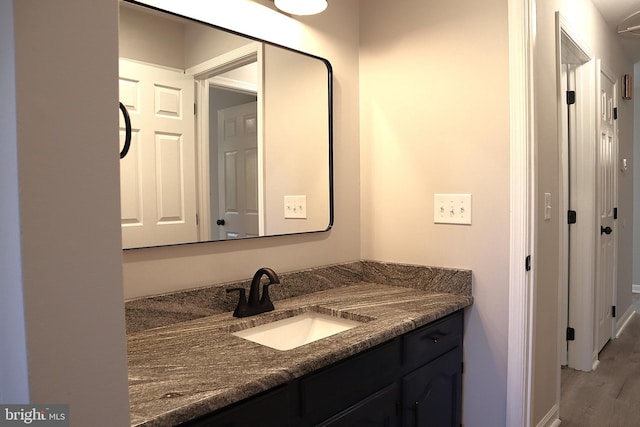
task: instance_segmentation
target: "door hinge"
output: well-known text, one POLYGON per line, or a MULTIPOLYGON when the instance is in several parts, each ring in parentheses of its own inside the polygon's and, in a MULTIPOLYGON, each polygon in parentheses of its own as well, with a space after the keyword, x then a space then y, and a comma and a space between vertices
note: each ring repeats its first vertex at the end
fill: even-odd
POLYGON ((611 313, 613 318, 617 317, 616 316, 616 307, 615 305, 611 307, 611 313))
POLYGON ((575 329, 570 327, 567 327, 566 334, 566 340, 569 341, 574 341, 575 339, 575 329))
POLYGON ((197 105, 198 104, 194 103, 194 115, 197 115, 197 105))
POLYGON ((567 105, 571 105, 575 104, 576 100, 576 92, 574 91, 567 91, 566 94, 566 101, 567 105))
POLYGON ((461 373, 464 374, 464 362, 461 362, 461 373))
POLYGON ((619 108, 615 107, 613 109, 613 119, 616 120, 618 119, 618 109, 619 108))
POLYGON ((526 271, 530 271, 531 269, 531 255, 528 255, 525 260, 525 269, 526 271))
POLYGON ((196 213, 195 217, 196 225, 199 225, 199 220, 198 213, 196 213))
POLYGON ((613 218, 614 220, 618 219, 618 208, 616 208, 618 207, 614 208, 613 213, 613 218))
POLYGON ((575 224, 577 221, 577 215, 576 211, 572 210, 570 210, 568 211, 567 220, 568 224, 575 224))

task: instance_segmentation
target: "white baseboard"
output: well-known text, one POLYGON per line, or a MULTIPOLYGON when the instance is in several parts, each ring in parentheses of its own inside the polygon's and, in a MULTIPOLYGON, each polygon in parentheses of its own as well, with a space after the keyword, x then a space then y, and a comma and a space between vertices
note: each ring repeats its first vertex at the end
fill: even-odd
POLYGON ((640 285, 634 284, 632 286, 632 292, 635 293, 640 293, 640 285))
POLYGON ((620 318, 620 319, 616 321, 616 332, 615 337, 618 338, 633 316, 636 313, 633 305, 631 305, 627 310, 620 318))
POLYGON ((536 426, 537 427, 556 427, 560 425, 561 421, 559 418, 559 405, 556 403, 536 426))

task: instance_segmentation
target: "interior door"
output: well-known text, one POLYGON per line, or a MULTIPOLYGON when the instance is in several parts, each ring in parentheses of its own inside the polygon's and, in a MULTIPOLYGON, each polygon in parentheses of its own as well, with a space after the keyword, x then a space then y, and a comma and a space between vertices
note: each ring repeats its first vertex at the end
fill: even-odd
MULTIPOLYGON (((120 71, 119 89, 121 102, 127 107, 132 123, 132 139, 130 153, 120 162, 121 180, 121 212, 123 247, 128 248, 191 242, 197 240, 194 120, 194 91, 193 78, 178 70, 173 70, 121 59, 119 63, 120 71)), ((124 127, 121 120, 121 145, 124 138, 124 127)))
POLYGON ((250 102, 218 111, 218 172, 219 194, 219 216, 217 224, 220 229, 220 239, 228 239, 246 237, 254 237, 259 235, 258 177, 257 122, 257 102, 250 102))
POLYGON ((599 124, 597 156, 597 198, 598 216, 600 223, 598 232, 597 249, 596 315, 597 327, 596 350, 600 351, 611 338, 613 331, 613 322, 612 311, 614 286, 616 274, 615 264, 616 256, 616 244, 614 214, 614 210, 616 202, 616 170, 617 144, 614 114, 616 82, 608 76, 606 72, 600 71, 600 80, 599 124))

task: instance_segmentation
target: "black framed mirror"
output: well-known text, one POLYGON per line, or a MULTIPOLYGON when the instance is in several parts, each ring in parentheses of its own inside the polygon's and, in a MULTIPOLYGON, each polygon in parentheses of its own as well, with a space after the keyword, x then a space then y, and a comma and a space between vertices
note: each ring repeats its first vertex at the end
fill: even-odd
MULTIPOLYGON (((127 249, 327 231, 333 226, 332 131, 332 68, 327 60, 133 1, 121 0, 120 5, 120 26, 119 97, 130 118, 131 135, 128 153, 121 161, 121 199, 123 248, 127 249)), ((121 118, 121 150, 125 140, 125 123, 121 118)))

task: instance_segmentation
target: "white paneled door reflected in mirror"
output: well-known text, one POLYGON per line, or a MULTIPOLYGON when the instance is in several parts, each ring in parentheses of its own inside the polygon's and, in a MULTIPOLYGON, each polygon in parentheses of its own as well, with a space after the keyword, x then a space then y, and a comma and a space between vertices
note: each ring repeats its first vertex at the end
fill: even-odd
POLYGON ((120 117, 120 152, 124 151, 126 129, 125 114, 130 118, 130 147, 120 162, 123 247, 126 249, 324 231, 331 228, 333 221, 332 192, 332 72, 329 61, 127 0, 120 2, 119 55, 119 97, 126 110, 120 117))

